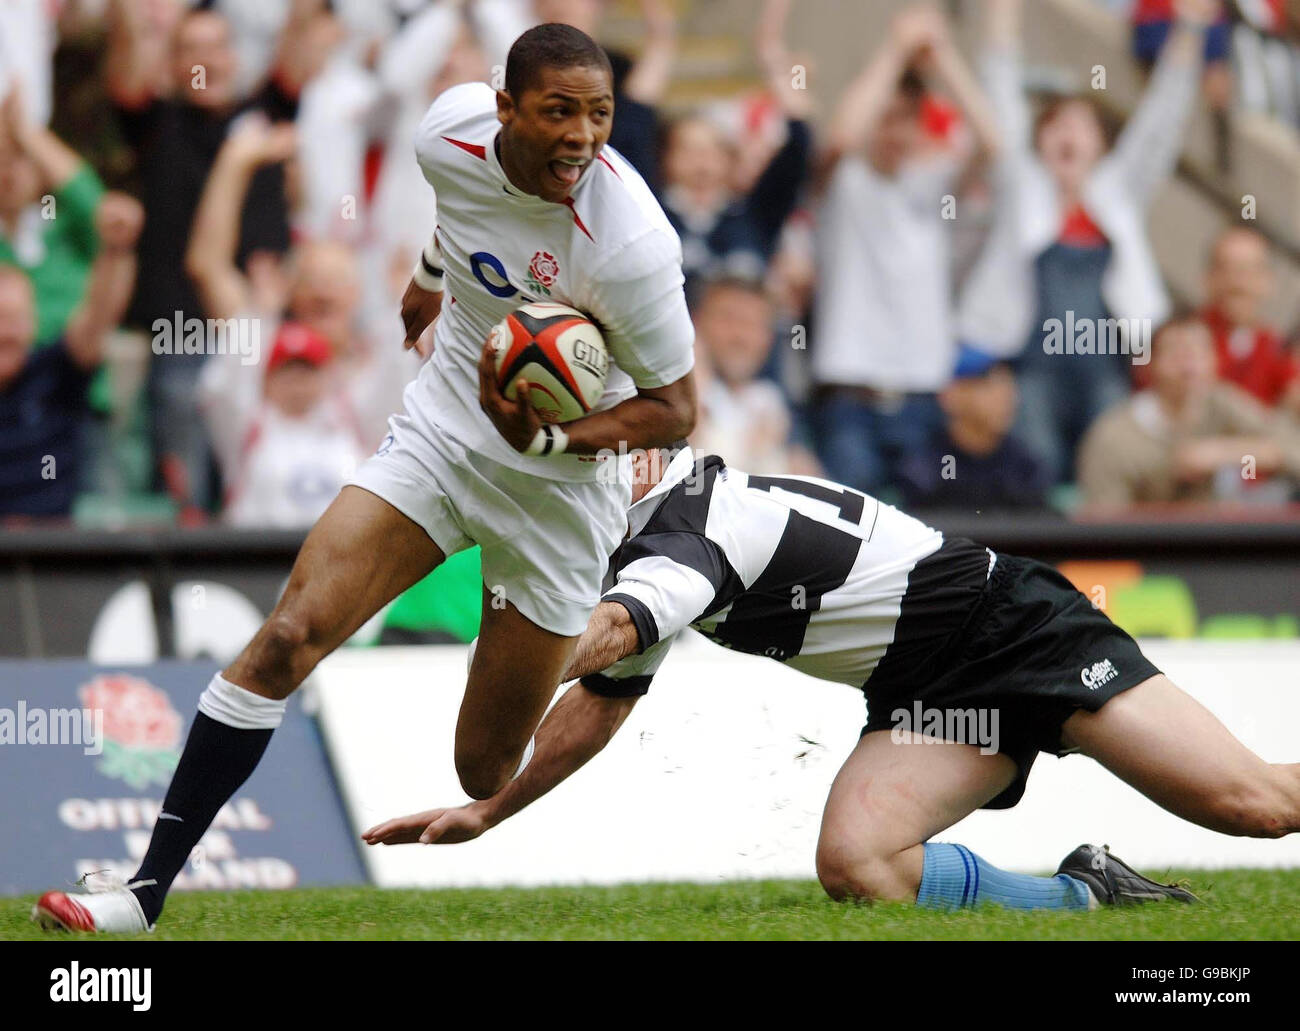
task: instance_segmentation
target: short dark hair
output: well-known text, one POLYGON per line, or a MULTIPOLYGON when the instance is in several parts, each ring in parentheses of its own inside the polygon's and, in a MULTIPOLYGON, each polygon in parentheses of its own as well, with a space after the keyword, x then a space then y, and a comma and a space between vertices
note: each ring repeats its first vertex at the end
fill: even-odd
POLYGON ((920 70, 914 66, 908 66, 899 78, 897 85, 897 93, 909 103, 919 103, 924 100, 928 92, 926 81, 924 76, 920 70))
POLYGON ((564 68, 577 67, 600 68, 613 77, 610 61, 604 50, 590 37, 575 27, 561 23, 545 23, 527 30, 516 39, 508 53, 505 77, 506 90, 517 104, 524 92, 538 84, 541 69, 545 67, 564 68))
POLYGON ((713 275, 702 275, 695 285, 691 307, 692 312, 700 310, 715 295, 723 291, 736 291, 748 294, 771 305, 771 299, 762 280, 757 278, 733 273, 720 273, 713 275))

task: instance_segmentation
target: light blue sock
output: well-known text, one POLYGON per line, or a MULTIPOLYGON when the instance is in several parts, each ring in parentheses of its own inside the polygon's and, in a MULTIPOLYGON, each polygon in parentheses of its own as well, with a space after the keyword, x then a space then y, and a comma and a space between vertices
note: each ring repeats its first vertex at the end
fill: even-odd
POLYGON ((1007 872, 995 867, 962 845, 943 843, 925 843, 923 870, 916 905, 927 908, 952 909, 970 907, 979 902, 992 903, 1015 909, 1089 909, 1092 905, 1092 894, 1083 882, 1064 874, 1042 877, 1007 872))

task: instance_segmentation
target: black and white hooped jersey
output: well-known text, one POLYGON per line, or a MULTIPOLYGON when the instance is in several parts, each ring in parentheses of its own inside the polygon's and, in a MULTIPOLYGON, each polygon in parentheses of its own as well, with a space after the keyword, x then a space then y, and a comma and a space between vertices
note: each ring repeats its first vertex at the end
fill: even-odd
POLYGON ((718 456, 696 457, 686 448, 672 461, 659 484, 629 510, 629 537, 612 557, 602 599, 625 606, 639 634, 639 651, 582 682, 599 693, 624 696, 644 693, 677 633, 689 625, 722 646, 769 657, 819 678, 861 687, 887 665, 891 681, 961 628, 996 559, 990 550, 961 538, 946 539, 939 531, 870 496, 829 481, 807 477, 754 475, 728 468, 718 456))

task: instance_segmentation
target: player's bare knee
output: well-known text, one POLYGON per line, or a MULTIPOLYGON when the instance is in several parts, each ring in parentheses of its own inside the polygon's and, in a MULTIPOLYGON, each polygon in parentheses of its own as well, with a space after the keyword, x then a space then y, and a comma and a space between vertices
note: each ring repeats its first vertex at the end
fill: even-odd
POLYGON ((819 881, 828 895, 836 901, 857 901, 866 902, 893 898, 896 879, 889 857, 858 850, 851 852, 835 846, 819 845, 816 860, 816 870, 819 881))
POLYGON ((457 754, 455 761, 457 775, 463 790, 473 799, 482 800, 492 796, 509 782, 514 771, 515 766, 508 763, 485 760, 481 757, 463 757, 457 754))
POLYGON ((894 879, 887 865, 872 861, 867 861, 857 864, 818 866, 818 879, 829 897, 839 902, 864 902, 885 901, 893 896, 894 879))
POLYGON ((273 658, 283 661, 301 661, 301 657, 309 648, 313 636, 311 622, 304 614, 294 608, 276 609, 267 622, 265 628, 265 649, 273 658))
POLYGON ((287 697, 310 671, 319 659, 312 646, 313 633, 310 621, 294 608, 281 606, 273 612, 241 657, 239 664, 247 669, 244 675, 272 693, 276 697, 287 697))
POLYGON ((1215 819, 1227 833, 1256 838, 1275 838, 1285 836, 1293 829, 1292 814, 1285 793, 1273 789, 1270 783, 1231 785, 1217 794, 1214 806, 1215 819))
POLYGON ((1300 763, 1290 763, 1288 764, 1274 764, 1272 768, 1280 794, 1284 797, 1283 807, 1287 814, 1291 832, 1300 831, 1300 763))

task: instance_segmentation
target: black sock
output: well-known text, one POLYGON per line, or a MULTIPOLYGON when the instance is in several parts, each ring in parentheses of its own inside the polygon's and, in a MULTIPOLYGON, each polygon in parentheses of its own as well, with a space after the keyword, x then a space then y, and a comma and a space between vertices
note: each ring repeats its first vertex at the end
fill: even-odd
POLYGON ((153 924, 161 913, 167 890, 217 813, 254 771, 273 733, 272 729, 236 729, 198 712, 195 717, 182 754, 169 787, 147 851, 134 880, 154 880, 158 883, 132 889, 143 909, 147 923, 153 924))

